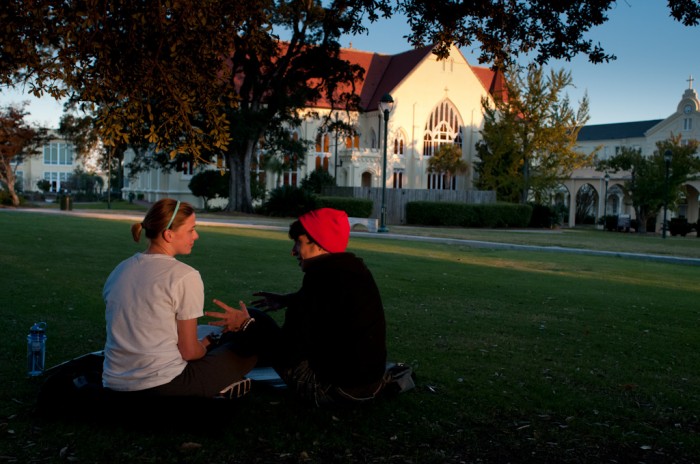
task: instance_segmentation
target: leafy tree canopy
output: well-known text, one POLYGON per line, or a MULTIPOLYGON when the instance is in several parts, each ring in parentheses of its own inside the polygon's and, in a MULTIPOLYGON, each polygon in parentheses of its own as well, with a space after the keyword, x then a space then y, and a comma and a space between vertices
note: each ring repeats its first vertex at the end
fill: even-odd
POLYGON ((218 197, 226 197, 228 194, 228 189, 230 173, 225 173, 218 170, 205 170, 194 175, 189 182, 188 186, 193 195, 202 198, 204 202, 205 209, 207 209, 209 200, 218 197))
POLYGON ((322 194, 324 187, 333 187, 337 186, 335 178, 322 168, 317 168, 301 181, 301 188, 316 194, 322 194))
POLYGON ((480 161, 475 164, 478 174, 477 187, 486 190, 496 190, 499 200, 526 203, 531 195, 537 203, 576 169, 590 164, 593 156, 581 153, 576 150, 578 132, 588 119, 588 98, 584 97, 577 110, 573 108, 564 92, 572 83, 571 72, 551 70, 547 75, 542 67, 532 65, 526 70, 522 68, 514 68, 506 74, 507 98, 498 98, 493 102, 487 98, 481 99, 485 115, 482 139, 475 145, 480 161))
POLYGON ((437 150, 434 155, 429 158, 427 170, 430 173, 443 174, 446 176, 445 185, 451 185, 451 179, 456 175, 466 173, 469 168, 468 164, 462 158, 462 149, 458 145, 450 144, 442 144, 437 150))

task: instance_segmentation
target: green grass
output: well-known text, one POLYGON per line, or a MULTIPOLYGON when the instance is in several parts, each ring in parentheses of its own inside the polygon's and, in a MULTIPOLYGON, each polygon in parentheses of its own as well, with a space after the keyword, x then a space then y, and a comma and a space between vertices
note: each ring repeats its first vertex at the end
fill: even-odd
MULTIPOLYGON (((311 410, 283 395, 259 390, 243 398, 232 421, 217 432, 206 426, 213 411, 204 411, 196 431, 174 423, 171 429, 142 430, 116 425, 42 420, 31 415, 39 382, 25 377, 26 333, 34 321, 48 322, 48 366, 101 347, 105 339, 101 288, 109 272, 119 261, 144 247, 131 241, 127 222, 71 216, 0 211, 1 246, 0 347, 4 354, 0 408, 3 460, 21 462, 147 462, 224 463, 232 462, 389 462, 393 463, 510 462, 694 462, 699 455, 700 347, 699 326, 700 267, 562 253, 517 251, 380 239, 370 235, 352 237, 349 248, 364 258, 375 275, 386 306, 390 359, 411 363, 417 374, 417 389, 394 400, 383 401, 366 408, 311 410)), ((201 236, 191 256, 182 259, 201 270, 208 298, 247 302, 256 290, 287 291, 297 288, 302 278, 295 260, 289 257, 291 245, 284 232, 231 228, 199 227, 201 236)), ((680 250, 700 247, 700 240, 635 236, 594 231, 540 233, 447 230, 450 235, 498 237, 552 241, 580 237, 579 247, 589 241, 616 247, 628 239, 630 251, 656 250, 659 254, 691 255, 680 250)))

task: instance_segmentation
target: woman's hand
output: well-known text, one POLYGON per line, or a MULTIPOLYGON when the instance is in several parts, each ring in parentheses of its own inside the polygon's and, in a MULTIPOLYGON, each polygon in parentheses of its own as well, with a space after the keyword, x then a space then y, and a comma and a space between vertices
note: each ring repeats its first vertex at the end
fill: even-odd
POLYGON ((207 311, 204 315, 211 317, 220 319, 216 321, 210 322, 209 325, 219 326, 223 327, 223 332, 235 332, 240 330, 241 328, 250 318, 246 305, 241 301, 239 303, 240 309, 234 308, 216 299, 212 302, 224 310, 224 312, 207 311))

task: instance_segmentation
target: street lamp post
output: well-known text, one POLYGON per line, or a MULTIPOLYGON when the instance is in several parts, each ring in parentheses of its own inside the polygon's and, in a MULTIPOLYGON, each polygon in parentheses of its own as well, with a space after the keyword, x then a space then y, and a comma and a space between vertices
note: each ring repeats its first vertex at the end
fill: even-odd
POLYGON ((608 190, 608 186, 610 178, 609 174, 606 172, 604 176, 605 185, 604 202, 604 215, 603 219, 604 231, 607 230, 607 208, 608 190))
POLYGON ((337 178, 338 156, 338 113, 336 113, 335 116, 335 147, 334 168, 334 178, 337 186, 337 178))
POLYGON ((669 180, 669 174, 670 166, 672 158, 672 152, 669 148, 664 152, 665 172, 665 185, 664 204, 664 208, 662 230, 662 238, 666 239, 667 229, 667 214, 668 202, 669 180))
POLYGON ((107 196, 107 208, 111 210, 111 190, 112 184, 111 186, 112 163, 112 155, 113 147, 108 148, 108 168, 107 191, 108 189, 107 196))
POLYGON ((377 232, 388 232, 388 228, 386 226, 386 175, 387 155, 388 133, 388 124, 390 112, 393 108, 394 101, 390 94, 386 93, 381 97, 379 105, 379 110, 384 114, 384 137, 383 156, 382 179, 381 178, 382 194, 380 220, 380 225, 377 232))

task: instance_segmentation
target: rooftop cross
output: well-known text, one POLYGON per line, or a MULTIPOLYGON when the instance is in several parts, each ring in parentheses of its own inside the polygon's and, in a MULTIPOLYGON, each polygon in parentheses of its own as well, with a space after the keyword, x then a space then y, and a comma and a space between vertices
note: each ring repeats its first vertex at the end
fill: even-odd
POLYGON ((693 88, 693 84, 694 80, 692 77, 692 74, 691 76, 690 74, 689 79, 687 79, 687 82, 689 82, 689 89, 691 89, 693 88))

